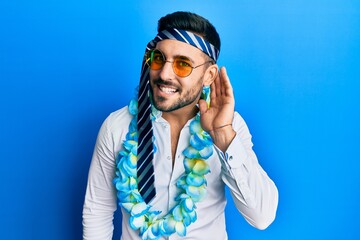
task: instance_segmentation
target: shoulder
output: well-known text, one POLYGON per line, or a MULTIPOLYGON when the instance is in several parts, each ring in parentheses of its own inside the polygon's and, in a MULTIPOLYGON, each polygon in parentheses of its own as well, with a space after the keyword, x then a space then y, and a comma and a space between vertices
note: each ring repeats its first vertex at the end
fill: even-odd
POLYGON ((103 125, 107 130, 111 132, 116 131, 123 129, 127 130, 130 122, 132 118, 132 115, 129 113, 128 108, 127 106, 126 106, 122 108, 109 114, 109 115, 105 120, 103 124, 103 125))

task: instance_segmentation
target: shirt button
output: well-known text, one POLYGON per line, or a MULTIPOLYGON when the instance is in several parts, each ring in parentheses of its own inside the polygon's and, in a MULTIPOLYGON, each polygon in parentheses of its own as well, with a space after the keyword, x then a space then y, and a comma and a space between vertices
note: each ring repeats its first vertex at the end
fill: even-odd
POLYGON ((167 156, 167 160, 171 160, 171 157, 169 156, 167 156))

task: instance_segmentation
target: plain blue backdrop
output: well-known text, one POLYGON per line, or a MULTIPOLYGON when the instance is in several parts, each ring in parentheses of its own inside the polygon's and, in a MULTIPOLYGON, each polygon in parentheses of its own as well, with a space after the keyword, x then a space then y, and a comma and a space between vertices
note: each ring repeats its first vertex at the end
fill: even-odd
MULTIPOLYGON (((279 206, 275 222, 265 231, 257 230, 248 225, 235 209, 231 199, 226 209, 229 240, 282 239, 359 239, 360 139, 360 100, 358 92, 360 88, 360 2, 355 0, 326 0, 262 1, 258 0, 218 1, 210 0, 178 1, 62 0, 41 0, 35 1, 1 0, 0 5, 0 167, 0 239, 73 240, 82 238, 82 209, 88 170, 97 133, 102 122, 109 113, 127 104, 137 84, 144 47, 156 35, 156 22, 162 15, 179 10, 193 11, 208 18, 217 28, 223 41, 219 64, 226 66, 235 90, 236 108, 245 119, 253 136, 254 148, 262 165, 278 186, 280 194, 279 206)), ((119 239, 120 232, 117 227, 114 239, 119 239)))

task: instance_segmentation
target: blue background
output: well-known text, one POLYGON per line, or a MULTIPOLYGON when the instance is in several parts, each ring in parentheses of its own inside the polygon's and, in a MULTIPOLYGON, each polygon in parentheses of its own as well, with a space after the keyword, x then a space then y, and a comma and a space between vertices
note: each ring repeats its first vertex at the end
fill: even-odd
MULTIPOLYGON (((56 0, 20 1, 1 0, 0 5, 0 158, 0 239, 81 239, 82 233, 81 217, 88 170, 97 133, 102 122, 109 113, 127 104, 138 81, 141 60, 146 43, 155 36, 157 19, 166 14, 178 10, 193 11, 208 18, 217 28, 223 40, 219 64, 227 66, 236 93, 236 108, 246 120, 253 136, 254 148, 262 165, 278 186, 281 195, 276 221, 265 231, 257 230, 248 225, 236 211, 230 199, 227 209, 227 224, 230 239, 359 239, 360 139, 360 116, 358 92, 360 88, 360 2, 347 0, 239 1, 174 1, 56 0)), ((120 234, 118 228, 115 235, 117 240, 120 234)))

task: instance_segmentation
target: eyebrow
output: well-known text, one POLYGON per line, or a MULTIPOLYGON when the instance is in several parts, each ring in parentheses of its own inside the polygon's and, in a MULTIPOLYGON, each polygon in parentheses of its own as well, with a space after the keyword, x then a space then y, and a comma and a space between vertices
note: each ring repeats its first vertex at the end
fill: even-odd
POLYGON ((181 55, 177 55, 174 57, 181 59, 181 60, 185 60, 189 61, 194 64, 194 61, 193 61, 188 57, 181 55))
MULTIPOLYGON (((188 60, 193 64, 195 64, 194 60, 191 58, 190 57, 178 54, 176 55, 174 55, 173 58, 179 58, 183 60, 188 60)), ((164 56, 167 61, 168 57, 167 55, 166 57, 166 55, 162 50, 157 48, 157 50, 158 50, 163 53, 164 56)))

